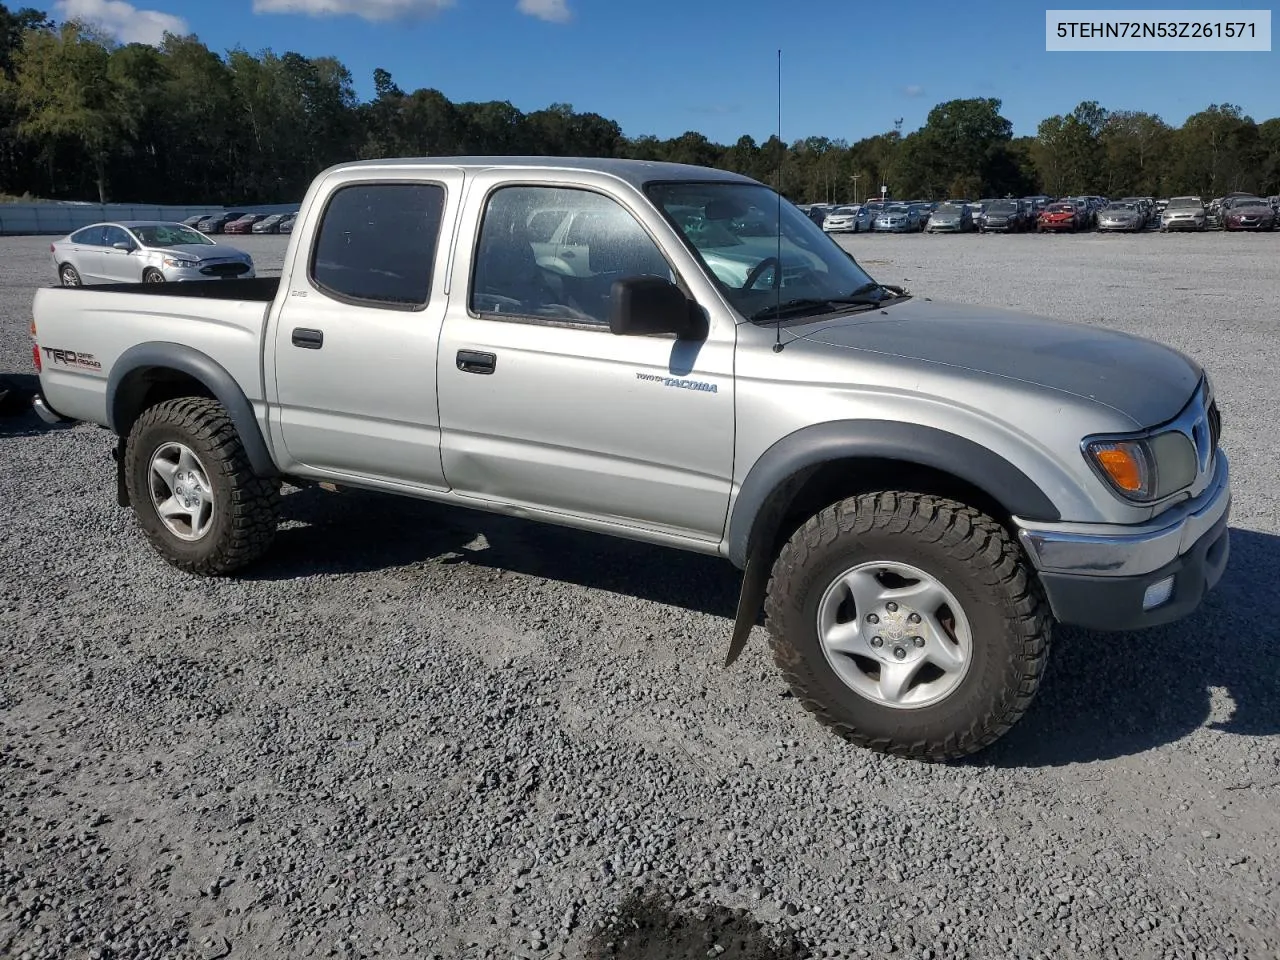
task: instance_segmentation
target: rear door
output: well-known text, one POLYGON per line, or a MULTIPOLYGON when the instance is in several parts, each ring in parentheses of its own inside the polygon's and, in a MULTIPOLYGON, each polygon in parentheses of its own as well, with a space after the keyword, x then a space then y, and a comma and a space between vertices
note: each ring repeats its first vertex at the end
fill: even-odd
POLYGON ((419 171, 380 171, 377 180, 353 179, 354 173, 341 174, 330 192, 316 194, 291 270, 283 279, 267 365, 268 393, 277 399, 273 421, 294 473, 331 478, 364 478, 431 489, 443 489, 435 383, 437 345, 444 313, 447 257, 463 183, 463 172, 455 167, 419 171))
POLYGON ((69 258, 84 283, 98 283, 103 282, 102 272, 105 268, 102 255, 101 257, 105 225, 98 224, 86 227, 69 236, 70 252, 69 258))

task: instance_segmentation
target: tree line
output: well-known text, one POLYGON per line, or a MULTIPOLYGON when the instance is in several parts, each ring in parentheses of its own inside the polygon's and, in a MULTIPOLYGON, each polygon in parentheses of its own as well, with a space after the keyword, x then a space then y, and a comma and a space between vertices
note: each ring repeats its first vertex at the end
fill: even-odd
POLYGON ((236 204, 296 201, 317 172, 338 161, 392 156, 493 155, 566 155, 666 160, 735 170, 775 186, 795 202, 840 202, 877 193, 884 183, 894 196, 933 199, 1037 194, 1180 195, 1219 196, 1230 190, 1280 194, 1280 118, 1257 122, 1233 104, 1212 104, 1176 128, 1150 112, 1108 110, 1092 101, 1041 122, 1035 136, 1014 137, 998 98, 958 99, 935 106, 921 129, 904 134, 897 128, 854 142, 815 136, 787 143, 744 136, 731 145, 716 144, 694 130, 671 139, 624 135, 616 121, 560 103, 526 114, 507 102, 453 102, 437 89, 402 90, 386 70, 375 70, 373 99, 358 99, 350 72, 338 59, 235 49, 220 56, 193 36, 167 35, 159 46, 117 43, 80 21, 56 23, 32 7, 12 11, 0 2, 0 193, 41 198, 166 203, 236 204))

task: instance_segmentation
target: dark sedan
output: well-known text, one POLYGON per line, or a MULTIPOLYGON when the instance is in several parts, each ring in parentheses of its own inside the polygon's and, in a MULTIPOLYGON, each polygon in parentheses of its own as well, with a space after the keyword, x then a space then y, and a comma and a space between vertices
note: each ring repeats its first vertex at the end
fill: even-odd
POLYGON ((1263 199, 1256 197, 1244 197, 1236 196, 1224 200, 1221 214, 1223 229, 1230 231, 1254 231, 1275 229, 1276 221, 1276 211, 1263 199))

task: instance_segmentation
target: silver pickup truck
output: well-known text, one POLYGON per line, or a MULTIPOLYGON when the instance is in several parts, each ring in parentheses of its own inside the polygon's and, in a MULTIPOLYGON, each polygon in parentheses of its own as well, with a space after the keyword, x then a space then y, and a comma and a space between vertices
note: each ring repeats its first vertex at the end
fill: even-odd
POLYGON ((1103 329, 935 301, 877 282, 800 210, 755 180, 700 167, 617 160, 439 158, 352 163, 324 171, 308 190, 279 278, 39 290, 32 329, 42 417, 96 422, 115 433, 118 497, 167 561, 196 575, 226 575, 261 557, 274 536, 282 483, 326 482, 454 503, 723 557, 743 572, 740 604, 726 661, 733 662, 762 610, 776 661, 805 707, 851 742, 924 761, 957 758, 993 743, 1026 711, 1044 672, 1053 621, 1118 631, 1187 616, 1221 577, 1228 555, 1229 482, 1212 382, 1196 362, 1166 346, 1103 329))

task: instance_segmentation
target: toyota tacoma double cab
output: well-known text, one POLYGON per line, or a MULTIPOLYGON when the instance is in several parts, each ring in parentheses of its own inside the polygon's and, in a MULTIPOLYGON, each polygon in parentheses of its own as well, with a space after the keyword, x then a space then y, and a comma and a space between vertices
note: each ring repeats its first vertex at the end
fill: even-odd
POLYGON ((1027 709, 1043 676, 1054 622, 1118 631, 1165 623, 1188 615, 1222 576, 1228 553, 1229 477, 1212 383, 1198 363, 1171 348, 1116 331, 929 299, 877 281, 799 209, 751 178, 694 166, 610 159, 435 158, 368 161, 329 168, 309 187, 278 278, 38 290, 32 325, 41 417, 92 422, 114 433, 118 497, 165 560, 195 575, 229 575, 266 554, 276 529, 282 483, 322 483, 402 494, 719 556, 742 572, 740 601, 725 663, 733 662, 762 613, 777 665, 805 707, 850 742, 930 762, 966 756, 999 739, 1027 709))

